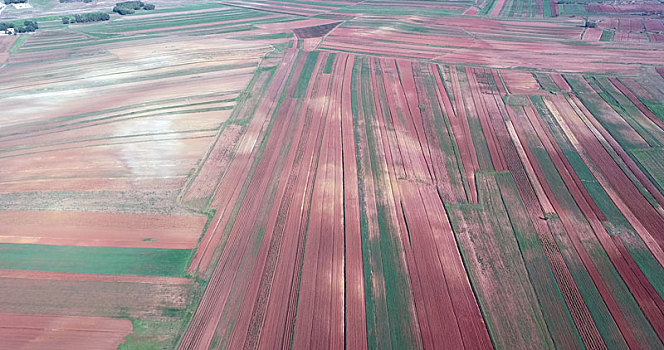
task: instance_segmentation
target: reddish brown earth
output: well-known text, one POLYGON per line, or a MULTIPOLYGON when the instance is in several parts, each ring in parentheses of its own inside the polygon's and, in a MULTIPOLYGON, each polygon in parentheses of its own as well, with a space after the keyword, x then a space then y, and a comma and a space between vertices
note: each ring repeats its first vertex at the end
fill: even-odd
POLYGON ((256 24, 257 27, 263 29, 268 29, 274 31, 282 31, 296 29, 301 28, 314 27, 326 25, 338 22, 338 20, 321 18, 308 18, 299 21, 289 22, 279 23, 281 22, 269 23, 262 23, 256 24))
MULTIPOLYGON (((296 134, 294 142, 306 148, 291 148, 285 165, 290 174, 312 175, 308 158, 300 158, 299 154, 308 156, 310 147, 320 143, 314 185, 307 182, 292 183, 292 177, 281 178, 276 197, 295 194, 299 202, 310 190, 311 202, 306 244, 298 234, 302 229, 301 212, 289 211, 287 217, 279 215, 276 206, 271 209, 263 239, 260 244, 252 278, 248 280, 238 271, 253 270, 245 263, 251 237, 239 232, 253 232, 254 218, 262 216, 257 195, 264 192, 261 182, 248 186, 248 200, 243 202, 239 213, 247 212, 236 220, 219 261, 225 269, 214 269, 211 284, 181 344, 180 348, 207 347, 215 338, 231 347, 245 345, 268 348, 291 343, 297 348, 316 347, 341 347, 344 341, 343 323, 361 325, 366 317, 362 310, 361 293, 344 294, 345 285, 357 279, 361 263, 358 255, 357 230, 341 229, 356 215, 351 212, 357 194, 346 192, 341 171, 344 166, 351 168, 352 129, 348 128, 349 87, 354 56, 337 55, 331 73, 320 73, 326 56, 320 57, 314 69, 321 78, 315 80, 317 88, 308 88, 303 106, 312 110, 312 128, 323 133, 296 134), (281 244, 283 256, 274 263, 272 244, 281 244), (216 334, 238 316, 232 334, 216 334), (245 298, 234 297, 231 288, 246 290, 245 298), (292 276, 302 281, 294 284, 287 279, 270 277, 292 276), (301 135, 308 135, 307 147, 300 143, 301 135), (287 184, 298 184, 300 189, 290 192, 287 184), (297 277, 298 265, 295 261, 302 261, 301 276, 297 277), (297 305, 297 319, 293 320, 293 305, 297 305), (292 336, 286 332, 294 322, 295 326, 292 336), (270 295, 262 294, 263 288, 268 288, 270 295), (287 298, 289 303, 281 303, 279 298, 287 298), (302 169, 293 173, 295 164, 302 169), (351 304, 353 311, 343 310, 351 304), (256 326, 262 321, 262 330, 256 326)), ((427 327, 424 342, 430 345, 443 341, 446 334, 455 339, 483 348, 489 347, 490 343, 457 250, 449 249, 453 234, 448 221, 440 216, 431 216, 432 223, 411 228, 415 242, 408 244, 407 259, 413 264, 411 274, 422 276, 421 284, 417 281, 416 298, 423 300, 430 310, 446 295, 449 307, 433 315, 418 311, 421 327, 427 327), (450 291, 440 291, 432 286, 433 281, 450 284, 450 291), (432 236, 431 231, 437 231, 440 226, 448 233, 443 237, 432 236)), ((403 170, 407 177, 430 181, 430 156, 408 139, 424 132, 422 117, 412 102, 415 85, 411 63, 407 61, 397 62, 405 81, 395 84, 397 61, 381 59, 380 64, 386 75, 377 82, 386 89, 387 112, 408 111, 411 122, 403 123, 393 120, 396 133, 390 144, 405 153, 403 170)), ((410 224, 417 225, 419 212, 442 210, 433 193, 424 189, 427 200, 407 197, 409 183, 395 180, 401 186, 405 213, 410 224)), ((276 157, 269 144, 280 141, 283 123, 277 122, 267 142, 266 153, 276 157)), ((272 173, 274 164, 260 161, 256 171, 272 173)), ((289 99, 283 111, 296 111, 300 104, 289 99)), ((356 334, 353 341, 363 348, 365 336, 356 334)), ((299 60, 293 68, 296 75, 303 62, 299 60)), ((296 131, 309 124, 297 123, 296 131)), ((236 156, 231 166, 239 161, 236 156)), ((288 113, 291 118, 299 116, 288 113)))
POLYGON ((97 281, 94 276, 90 278, 68 279, 68 275, 60 276, 56 279, 41 279, 8 276, 0 279, 0 285, 2 292, 0 306, 4 312, 9 313, 85 316, 124 317, 156 319, 165 319, 165 310, 182 310, 186 308, 188 300, 192 297, 190 284, 155 281, 150 278, 123 281, 122 279, 114 281, 101 278, 97 281))
POLYGON ((132 330, 132 323, 126 319, 89 317, 31 315, 9 314, 0 314, 0 337, 2 341, 2 346, 8 349, 22 349, 26 350, 47 348, 56 350, 75 349, 115 349, 122 343, 124 339, 132 330))
MULTIPOLYGON (((662 192, 664 129, 660 102, 664 100, 663 21, 655 15, 632 16, 636 12, 659 11, 659 2, 590 3, 586 6, 598 28, 586 28, 582 14, 572 16, 564 10, 584 12, 581 5, 550 3, 552 18, 544 18, 543 0, 498 0, 494 2, 362 1, 295 2, 282 0, 231 1, 212 9, 168 11, 114 18, 107 24, 64 26, 53 23, 26 37, 0 73, 0 158, 0 243, 191 249, 187 277, 88 274, 0 269, 0 339, 9 339, 10 348, 115 348, 125 340, 128 347, 255 349, 420 349, 563 349, 664 348, 664 196, 662 192), (604 32, 616 34, 609 43, 600 40, 604 32)), ((0 65, 11 44, 0 36, 0 65)))
POLYGON ((589 43, 590 47, 567 44, 563 38, 578 40, 581 36, 582 28, 570 24, 496 21, 474 18, 445 18, 445 21, 424 20, 434 31, 427 33, 404 32, 398 29, 366 27, 372 20, 350 22, 329 34, 321 45, 322 50, 340 50, 379 55, 393 55, 425 59, 434 59, 450 63, 467 64, 477 64, 504 68, 515 67, 546 68, 562 71, 583 71, 589 69, 608 72, 619 72, 634 71, 639 64, 659 64, 662 47, 655 45, 649 47, 627 44, 608 49, 607 43, 599 42, 589 43), (535 42, 518 40, 521 35, 535 35, 541 39, 535 42), (509 40, 501 40, 495 33, 500 35, 509 40), (449 47, 430 46, 429 44, 441 45, 449 47), (434 30, 440 27, 442 31, 438 33, 434 30), (569 58, 561 61, 560 56, 569 58))
MULTIPOLYGON (((25 35, 23 44, 0 71, 0 102, 3 112, 0 117, 0 238, 3 245, 24 244, 175 249, 195 250, 207 220, 205 213, 191 211, 179 201, 193 174, 223 125, 229 121, 240 94, 250 81, 263 55, 272 48, 267 43, 224 39, 218 36, 186 40, 158 37, 159 30, 149 30, 152 40, 135 33, 141 44, 118 41, 98 46, 80 43, 95 41, 94 37, 61 27, 25 35)), ((160 348, 173 348, 176 344, 181 321, 200 287, 191 278, 126 275, 109 275, 0 269, 0 348, 23 349, 113 349, 127 341, 129 348, 144 346, 144 342, 160 348), (132 330, 132 321, 147 326, 132 330)), ((0 41, 0 67, 5 63, 5 54, 16 37, 1 36, 0 41)), ((179 16, 207 16, 208 10, 175 13, 179 16)), ((209 27, 239 24, 217 19, 209 27)), ((275 15, 265 14, 259 19, 272 20, 275 15)), ((152 13, 141 20, 155 21, 152 13)), ((194 26, 188 30, 204 30, 205 26, 194 26)))
POLYGON ((501 72, 501 76, 503 81, 506 86, 508 93, 513 94, 529 94, 537 94, 541 93, 541 89, 539 83, 535 79, 532 74, 522 71, 513 71, 505 70, 501 72))
POLYGON ((196 244, 207 218, 202 216, 136 215, 86 212, 44 211, 15 211, 5 210, 0 212, 0 243, 20 243, 85 246, 128 247, 183 249, 193 249, 196 244))
POLYGON ((602 35, 603 31, 601 28, 587 28, 583 35, 582 40, 587 41, 599 41, 602 35))
MULTIPOLYGON (((167 31, 176 30, 186 30, 198 28, 203 27, 213 27, 220 24, 226 25, 231 23, 246 24, 256 20, 263 20, 276 17, 275 15, 266 15, 256 18, 244 19, 230 20, 214 22, 210 22, 199 24, 186 25, 178 26, 174 26, 168 27, 167 31)), ((123 32, 128 35, 143 34, 163 31, 166 29, 159 28, 154 29, 150 29, 131 31, 123 32)))
POLYGON ((497 0, 489 15, 492 17, 496 17, 499 16, 500 13, 503 8, 506 1, 507 0, 497 0))
POLYGON ((151 184, 154 185, 157 180, 161 189, 168 190, 173 190, 181 188, 186 182, 186 177, 174 177, 170 178, 140 178, 136 179, 126 178, 109 178, 99 179, 95 178, 89 179, 82 178, 74 179, 63 179, 51 180, 47 179, 33 180, 27 180, 3 183, 0 193, 14 193, 38 191, 50 191, 54 190, 69 191, 98 191, 102 190, 119 191, 125 191, 135 189, 149 188, 151 184))
POLYGON ((586 5, 587 11, 593 13, 661 13, 664 9, 664 4, 653 1, 643 1, 641 2, 629 2, 612 4, 592 3, 586 5))
POLYGON ((479 10, 475 7, 472 7, 470 8, 464 12, 464 15, 477 15, 479 10))
POLYGON ((153 284, 176 285, 184 285, 192 283, 189 279, 185 278, 165 277, 147 276, 125 275, 119 275, 67 273, 39 271, 17 270, 0 270, 0 278, 26 279, 43 280, 57 280, 62 281, 66 280, 73 281, 89 281, 112 282, 140 283, 153 284))
POLYGON ((0 66, 2 66, 7 60, 9 56, 8 52, 9 50, 12 46, 13 45, 16 38, 15 36, 8 36, 2 35, 4 36, 0 36, 0 66))

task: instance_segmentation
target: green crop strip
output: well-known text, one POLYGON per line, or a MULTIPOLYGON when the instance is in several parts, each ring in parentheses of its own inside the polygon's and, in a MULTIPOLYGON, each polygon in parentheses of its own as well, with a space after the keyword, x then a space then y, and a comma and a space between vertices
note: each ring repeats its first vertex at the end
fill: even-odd
MULTIPOLYGON (((389 119, 389 111, 384 94, 383 79, 383 74, 376 60, 376 79, 378 91, 374 92, 370 89, 363 89, 365 113, 365 123, 372 170, 374 177, 378 226, 380 234, 372 244, 380 254, 382 268, 385 285, 385 296, 387 304, 387 313, 389 317, 390 334, 392 347, 396 349, 403 349, 416 347, 420 340, 409 328, 415 321, 411 317, 409 309, 410 300, 413 298, 406 267, 402 263, 401 257, 402 249, 397 233, 388 218, 397 213, 391 213, 386 203, 388 195, 381 188, 381 184, 389 183, 388 174, 383 171, 379 162, 384 161, 378 159, 373 151, 379 147, 380 140, 375 139, 373 128, 378 128, 378 123, 375 112, 377 108, 381 108, 385 119, 389 119), (380 93, 380 107, 374 104, 373 93, 380 93)), ((366 67, 366 75, 363 75, 363 86, 371 86, 370 70, 367 63, 363 67, 363 73, 366 67)))
POLYGON ((18 37, 9 50, 9 54, 12 54, 19 50, 25 41, 28 37, 27 35, 19 35, 18 37))
MULTIPOLYGON (((585 249, 590 256, 599 273, 611 291, 613 296, 619 304, 621 310, 633 326, 641 330, 641 339, 649 344, 659 344, 658 339, 633 296, 596 237, 590 235, 592 231, 587 223, 577 229, 577 233, 585 249)), ((558 201, 567 214, 580 222, 586 222, 584 217, 546 151, 540 148, 535 148, 531 146, 531 150, 544 175, 544 178, 555 194, 558 201)))
MULTIPOLYGON (((381 251, 373 249, 370 239, 369 232, 369 220, 366 209, 366 204, 365 181, 363 177, 365 167, 370 171, 370 161, 358 151, 362 148, 360 137, 360 133, 364 133, 358 122, 360 110, 359 108, 362 97, 362 91, 357 88, 359 76, 366 73, 361 70, 368 67, 362 63, 367 59, 356 57, 351 78, 351 83, 352 89, 351 100, 356 149, 358 152, 356 159, 358 179, 358 190, 360 206, 360 230, 362 242, 362 252, 364 283, 365 301, 367 341, 369 349, 377 349, 381 347, 383 341, 387 342, 389 338, 385 335, 390 330, 383 330, 379 332, 376 328, 381 327, 381 323, 376 321, 382 317, 386 317, 386 306, 384 302, 381 297, 381 305, 385 306, 379 314, 376 304, 376 298, 380 297, 380 293, 375 293, 372 281, 373 269, 377 275, 382 275, 382 264, 379 257, 375 257, 381 251), (375 265, 371 263, 375 261, 375 265), (369 163, 365 165, 362 163, 369 163)), ((332 64, 329 64, 331 73, 331 68, 332 64)))
POLYGON ((191 250, 187 249, 124 248, 120 247, 90 247, 68 246, 55 246, 35 244, 14 244, 2 243, 0 247, 0 269, 27 270, 79 273, 161 276, 184 277, 187 264, 191 250))
POLYGON ((551 17, 551 7, 550 0, 543 0, 543 16, 546 17, 551 17))
POLYGON ((303 68, 292 97, 299 99, 303 98, 309 86, 309 83, 313 75, 313 71, 316 65, 318 59, 319 51, 315 51, 308 54, 303 68))
MULTIPOLYGON (((326 74, 331 74, 334 62, 336 57, 336 53, 333 53, 329 54, 327 61, 326 61, 323 73, 326 74)), ((355 74, 355 73, 356 72, 352 73, 355 74)))
POLYGON ((608 29, 604 29, 602 34, 600 38, 600 41, 612 41, 615 35, 615 31, 608 29))
POLYGON ((521 199, 514 179, 510 172, 501 172, 494 175, 495 181, 499 186, 504 205, 520 250, 523 261, 528 273, 530 282, 537 296, 548 329, 556 348, 564 348, 566 343, 565 338, 574 343, 575 347, 583 348, 583 342, 573 320, 558 284, 551 269, 535 229, 527 214, 525 206, 521 199))

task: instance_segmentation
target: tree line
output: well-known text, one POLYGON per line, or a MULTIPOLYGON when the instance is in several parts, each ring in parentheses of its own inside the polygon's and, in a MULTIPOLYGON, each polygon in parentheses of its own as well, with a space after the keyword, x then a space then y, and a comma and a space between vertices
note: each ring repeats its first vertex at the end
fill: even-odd
POLYGON ((8 32, 9 29, 12 28, 18 33, 34 32, 38 29, 38 25, 36 21, 25 20, 22 25, 18 25, 14 23, 8 22, 0 22, 0 32, 8 32))
POLYGON ((84 23, 102 21, 106 21, 110 19, 110 15, 108 13, 100 12, 93 12, 89 13, 76 14, 73 16, 68 16, 62 17, 62 24, 79 23, 84 23))
POLYGON ((90 3, 94 0, 59 0, 60 3, 68 3, 79 2, 90 3))
POLYGON ((4 0, 4 3, 7 4, 26 3, 29 0, 4 0))
POLYGON ((138 10, 155 10, 155 4, 147 4, 140 1, 126 1, 122 2, 117 2, 112 11, 121 15, 133 14, 138 10))

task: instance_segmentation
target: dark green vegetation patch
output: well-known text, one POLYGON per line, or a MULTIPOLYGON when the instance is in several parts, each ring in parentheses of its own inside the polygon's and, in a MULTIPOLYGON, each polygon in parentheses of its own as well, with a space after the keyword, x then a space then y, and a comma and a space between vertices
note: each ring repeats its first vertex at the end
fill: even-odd
POLYGON ((60 246, 32 244, 0 244, 0 269, 79 273, 106 274, 163 276, 183 277, 189 260, 191 251, 186 249, 163 249, 141 248, 60 246))

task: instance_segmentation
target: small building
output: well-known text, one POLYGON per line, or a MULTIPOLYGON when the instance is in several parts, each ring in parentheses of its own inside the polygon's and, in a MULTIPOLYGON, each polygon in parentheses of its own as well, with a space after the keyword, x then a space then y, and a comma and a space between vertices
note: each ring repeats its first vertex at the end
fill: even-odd
POLYGON ((25 2, 26 3, 13 3, 12 6, 16 9, 23 9, 32 8, 32 7, 29 3, 25 2))

